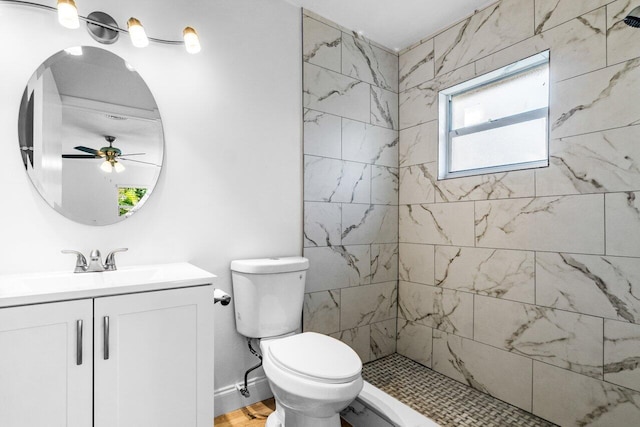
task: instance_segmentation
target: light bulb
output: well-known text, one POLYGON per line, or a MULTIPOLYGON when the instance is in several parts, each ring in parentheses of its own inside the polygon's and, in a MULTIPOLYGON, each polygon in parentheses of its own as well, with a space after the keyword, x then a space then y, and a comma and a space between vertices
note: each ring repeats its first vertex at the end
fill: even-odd
POLYGON ((133 45, 136 47, 146 47, 149 43, 147 36, 143 27, 139 20, 133 17, 127 21, 129 34, 133 45))
POLYGON ((100 169, 103 171, 107 173, 111 173, 113 168, 110 162, 109 161, 105 161, 101 164, 100 169))
POLYGON ((63 26, 70 29, 75 29, 79 28, 79 21, 77 9, 74 0, 57 0, 58 17, 59 23, 63 26))
POLYGON ((124 171, 126 169, 122 164, 122 163, 115 161, 114 165, 113 166, 116 172, 116 173, 120 173, 124 171))
POLYGON ((188 53, 194 54, 200 52, 201 48, 200 42, 197 33, 194 28, 190 27, 186 27, 183 31, 183 36, 186 49, 188 53))

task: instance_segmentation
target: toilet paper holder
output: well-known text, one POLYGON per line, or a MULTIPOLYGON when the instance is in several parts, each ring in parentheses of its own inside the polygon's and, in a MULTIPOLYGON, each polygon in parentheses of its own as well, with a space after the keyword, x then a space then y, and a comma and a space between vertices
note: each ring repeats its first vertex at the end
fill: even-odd
POLYGON ((225 306, 229 304, 231 300, 231 296, 225 292, 220 289, 214 289, 214 304, 220 302, 221 305, 225 306))

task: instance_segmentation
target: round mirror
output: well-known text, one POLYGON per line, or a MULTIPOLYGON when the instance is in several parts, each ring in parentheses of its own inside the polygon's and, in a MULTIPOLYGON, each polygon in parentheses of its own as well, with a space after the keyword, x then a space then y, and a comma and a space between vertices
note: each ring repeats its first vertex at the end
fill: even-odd
POLYGON ((112 224, 125 219, 141 208, 152 192, 161 171, 164 144, 161 118, 154 98, 144 81, 131 65, 117 55, 99 48, 80 46, 61 51, 47 59, 34 73, 25 89, 20 108, 19 121, 19 144, 24 166, 33 184, 47 203, 57 211, 68 218, 81 223, 93 225, 112 224))

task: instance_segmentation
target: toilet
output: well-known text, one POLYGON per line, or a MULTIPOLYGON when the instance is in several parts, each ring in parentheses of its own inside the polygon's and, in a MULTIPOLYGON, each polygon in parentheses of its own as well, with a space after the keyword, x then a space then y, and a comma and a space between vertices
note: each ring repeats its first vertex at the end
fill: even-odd
POLYGON ((303 256, 232 261, 231 266, 237 331, 248 338, 259 338, 264 370, 276 401, 276 411, 268 417, 266 427, 340 427, 339 413, 353 401, 363 388, 361 373, 362 364, 358 355, 348 346, 340 341, 322 334, 310 332, 300 333, 306 274, 310 262, 303 256))

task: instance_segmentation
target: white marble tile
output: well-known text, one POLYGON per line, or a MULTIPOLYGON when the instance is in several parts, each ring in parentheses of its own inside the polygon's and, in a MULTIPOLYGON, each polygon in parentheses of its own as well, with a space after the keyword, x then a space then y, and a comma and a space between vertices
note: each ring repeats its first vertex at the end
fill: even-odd
POLYGON ((430 368, 432 367, 432 328, 413 322, 407 321, 403 319, 398 319, 397 344, 397 352, 402 355, 430 368))
POLYGON ((533 376, 533 413, 564 427, 579 427, 592 426, 611 427, 616 426, 625 427, 636 426, 640 417, 640 393, 566 370, 555 367, 547 364, 534 361, 533 376))
POLYGON ((399 134, 399 166, 408 166, 433 162, 437 161, 438 139, 438 122, 435 120, 427 123, 402 130, 399 134))
POLYGON ((430 245, 400 243, 399 246, 399 279, 401 280, 430 285, 434 285, 434 246, 430 245))
POLYGON ((391 167, 397 167, 398 163, 398 145, 399 139, 398 132, 395 130, 345 119, 342 119, 342 159, 391 167))
POLYGON ((340 159, 341 154, 341 118, 330 114, 307 109, 305 109, 304 116, 304 154, 340 159))
POLYGON ((555 82, 602 68, 606 66, 607 39, 606 32, 606 17, 605 8, 601 8, 583 15, 564 24, 544 32, 540 35, 551 50, 550 73, 551 81, 555 82))
POLYGON ((398 317, 422 325, 469 338, 473 337, 473 304, 474 295, 467 293, 454 291, 431 286, 401 281, 399 285, 398 308, 398 317))
POLYGON ((372 124, 388 128, 398 130, 398 125, 399 112, 398 103, 398 95, 397 93, 371 86, 371 112, 370 119, 372 124))
POLYGON ((536 253, 536 303, 540 305, 613 319, 622 320, 629 322, 640 323, 640 262, 633 258, 613 257, 560 253, 541 253, 536 253))
POLYGON ((536 170, 536 192, 538 196, 551 195, 629 191, 640 189, 640 146, 637 142, 640 137, 640 126, 629 126, 623 128, 552 140, 550 144, 550 167, 536 170))
POLYGON ((403 91, 409 88, 432 79, 435 75, 434 60, 434 44, 433 39, 430 39, 399 56, 399 90, 403 91))
POLYGON ((342 243, 347 244, 393 243, 398 241, 398 206, 373 205, 345 204, 342 209, 343 213, 342 222, 342 243))
POLYGON ((379 322, 384 320, 395 319, 397 311, 397 285, 395 281, 390 282, 367 285, 341 289, 341 330, 349 329, 379 322))
POLYGON ((304 176, 304 201, 340 202, 351 203, 370 203, 371 165, 320 157, 305 155, 304 176))
MULTIPOLYGON (((480 200, 512 198, 531 197, 535 195, 534 170, 523 170, 511 172, 495 174, 488 174, 457 178, 437 181, 436 202, 448 201, 452 202, 457 201, 480 200)), ((433 171, 437 174, 437 165, 433 167, 433 171)))
POLYGON ((391 168, 373 165, 371 168, 372 170, 371 183, 371 203, 376 204, 398 205, 399 180, 397 168, 391 168))
POLYGON ((502 0, 480 11, 467 19, 437 35, 434 40, 435 58, 435 74, 440 75, 470 63, 475 60, 514 44, 533 35, 534 1, 510 0, 502 0))
POLYGON ((626 126, 638 123, 640 119, 640 111, 636 107, 636 101, 640 96, 640 58, 629 61, 557 83, 551 87, 551 97, 550 120, 551 135, 553 139, 626 126))
POLYGON ((605 9, 601 8, 576 19, 571 20, 554 28, 499 51, 487 57, 479 59, 476 63, 476 74, 483 74, 508 65, 525 58, 550 49, 551 53, 550 68, 550 82, 556 82, 605 67, 606 61, 605 9))
POLYGON ((330 336, 339 340, 350 346, 358 355, 363 363, 369 362, 371 353, 370 348, 370 325, 344 330, 337 333, 330 334, 330 336))
POLYGON ((370 343, 371 356, 369 360, 375 360, 387 356, 396 352, 396 318, 374 323, 370 325, 371 330, 370 343))
POLYGON ((604 195, 583 195, 581 196, 565 196, 530 198, 475 202, 475 229, 477 246, 516 249, 604 254, 604 195))
POLYGON ((393 243, 391 244, 375 244, 371 245, 371 282, 374 283, 385 282, 397 280, 398 276, 398 244, 393 243))
POLYGON ((605 320, 604 327, 604 380, 616 384, 640 391, 640 325, 608 320, 605 320))
POLYGON ((574 0, 535 0, 535 32, 538 33, 548 30, 572 19, 580 16, 588 12, 610 3, 613 0, 582 0, 578 1, 574 0))
POLYGON ((306 292, 315 292, 365 284, 370 283, 370 245, 356 245, 354 246, 339 246, 308 248, 304 248, 304 256, 309 259, 310 265, 307 275, 306 284, 306 292))
POLYGON ((450 73, 440 76, 399 93, 399 99, 400 131, 423 123, 431 122, 438 119, 438 97, 439 91, 455 84, 469 79, 475 77, 475 66, 473 63, 462 67, 450 73))
POLYGON ((455 203, 444 203, 413 205, 401 205, 399 215, 400 221, 399 232, 400 241, 404 243, 416 243, 449 245, 474 246, 474 224, 473 220, 474 214, 474 202, 457 202, 455 203))
POLYGON ((535 303, 535 286, 534 279, 535 271, 534 252, 473 248, 465 248, 445 246, 438 246, 435 250, 435 285, 445 288, 469 292, 494 297, 529 303, 535 303))
POLYGON ((434 203, 436 199, 437 179, 437 163, 433 162, 426 164, 421 164, 400 168, 400 181, 399 204, 415 204, 434 203))
POLYGON ((304 91, 303 101, 304 107, 364 122, 370 122, 370 104, 371 90, 369 84, 305 62, 304 67, 304 91))
POLYGON ((556 366, 596 378, 602 378, 603 326, 603 320, 599 318, 483 296, 475 296, 474 340, 556 366))
POLYGON ((637 33, 638 29, 626 25, 623 20, 638 4, 629 0, 618 0, 609 3, 606 8, 607 16, 607 63, 611 65, 634 58, 640 57, 640 46, 637 42, 637 33))
POLYGON ((605 195, 606 221, 606 253, 609 255, 631 256, 640 257, 640 192, 629 192, 627 193, 610 193, 605 195))
POLYGON ((304 247, 325 246, 333 246, 341 244, 341 205, 337 203, 309 202, 305 202, 304 207, 304 247))
POLYGON ((528 411, 531 411, 532 381, 532 360, 467 339, 435 330, 433 338, 433 369, 462 383, 528 411))
POLYGON ((310 63, 339 72, 341 71, 341 52, 342 34, 339 30, 307 16, 303 17, 303 60, 310 63))
POLYGON ((371 45, 368 41, 356 35, 343 33, 342 40, 343 44, 342 53, 342 74, 370 83, 378 87, 398 93, 398 56, 371 45))
POLYGON ((340 307, 340 290, 334 290, 332 291, 325 291, 305 294, 303 309, 303 330, 307 332, 311 331, 326 334, 333 333, 339 331, 340 307))

